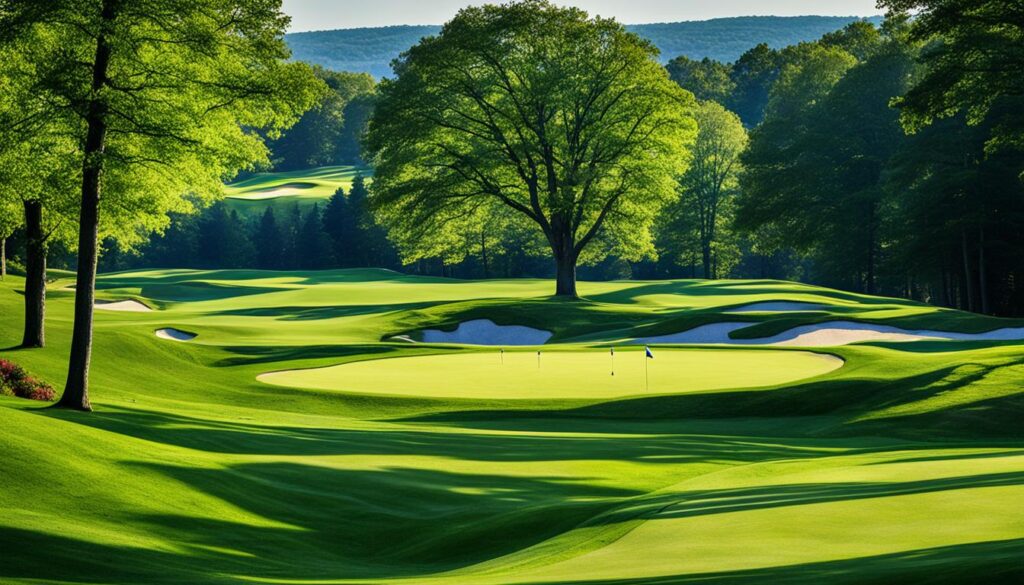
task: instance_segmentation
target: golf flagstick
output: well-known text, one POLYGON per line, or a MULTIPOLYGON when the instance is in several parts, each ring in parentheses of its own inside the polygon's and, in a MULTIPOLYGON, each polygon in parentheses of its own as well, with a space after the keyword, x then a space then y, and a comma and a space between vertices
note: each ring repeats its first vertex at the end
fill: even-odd
POLYGON ((503 348, 501 348, 499 349, 500 355, 500 361, 503 366, 504 361, 503 360, 504 352, 503 348))
POLYGON ((610 348, 611 364, 611 376, 614 376, 615 374, 614 359, 615 355, 614 348, 610 348))
POLYGON ((644 358, 645 368, 645 392, 649 392, 649 382, 648 361, 654 358, 653 354, 649 347, 650 346, 645 346, 645 354, 644 358))
POLYGON ((541 351, 538 350, 537 353, 537 363, 538 369, 540 369, 541 361, 541 351))

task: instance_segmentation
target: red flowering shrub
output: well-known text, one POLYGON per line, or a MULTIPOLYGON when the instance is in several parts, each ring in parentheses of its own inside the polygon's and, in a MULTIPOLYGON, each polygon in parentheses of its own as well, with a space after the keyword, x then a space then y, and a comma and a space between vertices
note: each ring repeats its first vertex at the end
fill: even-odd
POLYGON ((56 397, 53 387, 44 381, 33 378, 21 367, 8 360, 0 359, 0 395, 11 395, 34 400, 53 401, 56 397))

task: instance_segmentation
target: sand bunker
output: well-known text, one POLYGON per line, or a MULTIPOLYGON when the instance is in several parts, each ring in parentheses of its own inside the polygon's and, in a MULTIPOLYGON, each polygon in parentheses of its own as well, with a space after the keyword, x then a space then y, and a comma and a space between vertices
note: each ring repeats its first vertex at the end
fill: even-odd
POLYGON ((891 326, 845 321, 834 321, 818 324, 800 326, 770 337, 751 339, 731 339, 728 334, 755 324, 731 322, 710 324, 675 334, 634 339, 631 343, 640 344, 675 343, 686 344, 774 345, 779 346, 820 347, 845 345, 855 343, 874 341, 903 342, 930 340, 1024 340, 1024 328, 1007 328, 977 334, 922 330, 907 330, 891 326))
POLYGON ((122 301, 96 301, 95 308, 110 311, 133 312, 151 312, 153 309, 138 301, 134 300, 124 300, 122 301))
POLYGON ((252 191, 242 194, 230 196, 232 197, 249 200, 265 200, 280 197, 297 195, 315 187, 315 184, 307 183, 289 183, 275 188, 256 191, 252 191))
POLYGON ((814 303, 778 301, 755 303, 725 310, 725 313, 769 312, 789 312, 816 311, 826 309, 826 305, 814 303))
POLYGON ((422 332, 422 341, 428 343, 449 343, 494 346, 518 346, 541 345, 547 342, 552 336, 551 332, 518 325, 505 326, 499 325, 489 320, 481 319, 462 322, 454 331, 426 330, 422 332))
POLYGON ((172 328, 164 328, 155 331, 155 335, 159 338, 169 340, 181 342, 187 342, 196 338, 197 334, 187 332, 172 328))

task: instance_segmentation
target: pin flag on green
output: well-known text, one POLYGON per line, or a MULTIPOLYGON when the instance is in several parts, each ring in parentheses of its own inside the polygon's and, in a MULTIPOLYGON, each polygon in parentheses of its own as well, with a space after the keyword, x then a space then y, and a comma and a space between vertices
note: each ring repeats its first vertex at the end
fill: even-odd
POLYGON ((615 353, 614 347, 610 348, 611 366, 611 376, 615 375, 614 361, 615 353))

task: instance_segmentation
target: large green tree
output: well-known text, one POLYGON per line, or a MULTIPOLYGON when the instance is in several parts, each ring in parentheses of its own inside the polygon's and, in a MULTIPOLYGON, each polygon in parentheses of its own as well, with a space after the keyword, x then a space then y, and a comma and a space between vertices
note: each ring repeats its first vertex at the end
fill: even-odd
POLYGON ((404 257, 414 256, 416 241, 435 243, 433 238, 418 238, 472 213, 490 214, 507 207, 542 231, 557 265, 556 295, 576 297, 576 264, 586 252, 591 259, 611 250, 623 258, 636 258, 653 252, 651 226, 662 205, 673 197, 676 177, 685 170, 689 146, 694 139, 693 96, 670 81, 663 67, 656 63, 657 49, 612 20, 590 17, 579 9, 558 7, 543 0, 465 8, 434 37, 427 38, 397 59, 395 79, 383 81, 366 142, 376 168, 372 200, 378 214, 394 233, 405 234, 404 257))
POLYGON ((16 223, 24 226, 24 249, 25 270, 23 347, 43 347, 45 343, 45 307, 47 258, 49 245, 55 241, 70 245, 74 234, 73 226, 77 213, 74 194, 81 166, 74 163, 79 150, 78 144, 67 136, 68 125, 76 122, 33 89, 35 68, 31 59, 24 58, 25 54, 55 42, 51 35, 33 34, 20 38, 14 38, 0 47, 0 148, 0 204, 9 216, 16 208, 20 217, 17 221, 7 218, 0 227, 0 238, 7 239, 16 223))
POLYGON ((849 52, 820 44, 808 52, 803 62, 785 68, 763 124, 752 133, 751 147, 744 156, 745 172, 737 219, 740 227, 750 232, 767 229, 784 246, 793 248, 814 259, 817 280, 874 294, 877 290, 883 250, 881 232, 886 194, 885 173, 904 136, 889 101, 904 92, 915 75, 914 48, 904 42, 897 29, 889 39, 862 53, 870 57, 858 64, 849 52))
POLYGON ((747 134, 738 116, 712 101, 701 102, 696 112, 698 134, 693 150, 693 160, 689 168, 680 178, 680 197, 669 214, 678 220, 683 219, 683 224, 674 224, 680 229, 695 228, 700 248, 704 277, 709 279, 718 277, 716 269, 718 265, 716 249, 722 229, 729 229, 732 199, 738 192, 741 167, 739 159, 747 144, 747 134))
POLYGON ((970 123, 977 124, 985 120, 993 106, 1001 99, 1014 98, 1016 107, 992 130, 995 141, 1024 147, 1024 116, 1021 112, 1024 98, 1024 2, 1002 0, 880 0, 878 4, 898 15, 914 13, 911 35, 914 40, 929 43, 920 56, 926 71, 913 87, 894 101, 901 111, 903 122, 908 129, 915 130, 939 118, 950 117, 962 111, 970 123))
POLYGON ((93 310, 101 210, 130 209, 141 219, 130 227, 138 234, 167 225, 167 211, 187 211, 198 201, 213 199, 222 192, 222 183, 239 169, 267 159, 260 128, 272 135, 291 124, 320 97, 323 88, 306 65, 285 62, 289 54, 282 39, 288 21, 274 0, 211 0, 205 3, 180 0, 0 0, 0 31, 7 40, 34 34, 48 34, 61 42, 39 44, 22 56, 34 65, 34 90, 77 118, 79 123, 68 125, 69 135, 81 145, 81 173, 75 313, 68 378, 59 406, 89 410, 88 375, 92 343, 93 310))

